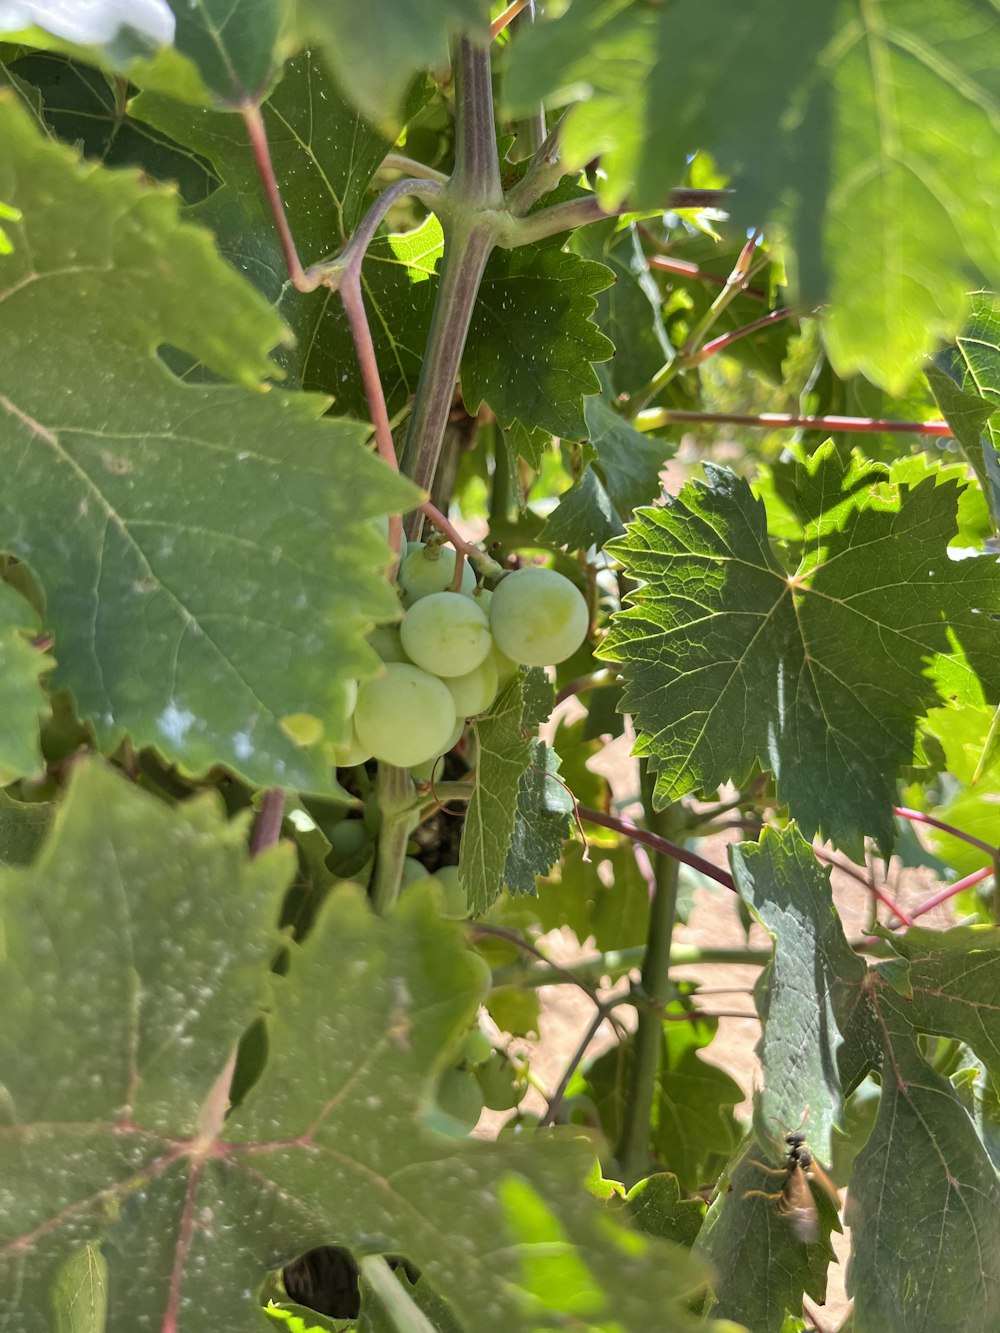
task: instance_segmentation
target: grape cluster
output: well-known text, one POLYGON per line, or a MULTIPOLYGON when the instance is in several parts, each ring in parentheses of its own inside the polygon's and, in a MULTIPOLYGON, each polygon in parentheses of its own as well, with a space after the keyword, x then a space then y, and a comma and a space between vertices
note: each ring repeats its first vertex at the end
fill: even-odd
POLYGON ((449 547, 411 542, 398 570, 398 586, 404 613, 398 626, 378 626, 370 641, 384 662, 383 672, 360 684, 354 714, 354 736, 337 754, 338 763, 346 767, 372 757, 395 766, 408 768, 425 764, 450 750, 460 738, 466 719, 485 712, 518 666, 546 666, 561 662, 577 650, 586 636, 589 618, 586 603, 574 584, 556 571, 532 566, 502 575, 492 591, 478 586, 473 569, 465 562, 459 591, 453 591, 456 555, 449 547))

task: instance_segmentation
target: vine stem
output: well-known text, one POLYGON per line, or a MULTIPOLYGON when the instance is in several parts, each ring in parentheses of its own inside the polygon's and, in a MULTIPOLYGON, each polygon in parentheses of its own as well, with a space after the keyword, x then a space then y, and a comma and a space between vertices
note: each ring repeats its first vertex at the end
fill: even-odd
POLYGON ((264 120, 259 106, 254 104, 242 107, 242 115, 247 131, 254 159, 277 230, 287 269, 290 279, 297 290, 305 290, 306 277, 300 261, 285 211, 271 159, 264 120))
POLYGON ((380 1255, 370 1255, 361 1259, 359 1266, 363 1279, 372 1289, 393 1327, 401 1333, 435 1333, 435 1327, 413 1300, 404 1286, 398 1281, 384 1258, 380 1255))
POLYGON ((277 843, 279 839, 282 825, 285 805, 285 794, 282 789, 274 788, 264 791, 261 801, 261 806, 252 837, 250 846, 251 856, 255 857, 277 843))
POLYGON ((495 39, 531 2, 531 0, 513 0, 490 25, 490 39, 495 39))
POLYGON ((539 1123, 539 1128, 551 1126, 555 1121, 572 1078, 585 1056, 586 1052, 605 1020, 610 1016, 612 1009, 627 1000, 621 998, 599 1004, 596 1013, 565 1068, 557 1086, 548 1102, 546 1110, 539 1123))
POLYGON ((904 818, 912 822, 922 823, 933 827, 982 850, 993 859, 1000 857, 1000 847, 993 845, 946 822, 917 810, 905 807, 893 807, 893 813, 899 817, 904 818))
POLYGON ((650 409, 642 412, 632 423, 641 431, 655 430, 670 425, 696 425, 729 424, 765 429, 798 429, 869 433, 897 433, 920 434, 943 438, 952 438, 953 432, 948 422, 941 420, 919 422, 837 416, 797 416, 789 414, 767 414, 753 415, 730 413, 706 413, 677 409, 650 409))
POLYGON ((910 924, 917 918, 929 912, 937 906, 958 894, 980 883, 994 874, 994 866, 989 866, 976 871, 950 885, 931 896, 912 911, 910 924))
MULTIPOLYGON (((491 72, 488 48, 462 36, 457 45, 454 62, 456 95, 456 146, 454 171, 444 192, 442 216, 444 248, 433 315, 403 451, 403 471, 427 493, 431 492, 477 295, 486 264, 509 217, 504 211, 493 112, 491 72)), ((411 538, 419 538, 424 515, 416 510, 406 525, 411 538)))
POLYGON ((682 359, 681 369, 690 369, 700 364, 712 356, 721 352, 739 340, 774 324, 789 318, 796 318, 807 312, 802 311, 794 307, 788 307, 775 310, 764 316, 746 325, 721 335, 706 343, 701 348, 682 359))
POLYGON ((731 876, 705 859, 661 835, 639 827, 618 817, 584 807, 579 807, 579 815, 584 821, 608 828, 663 854, 674 861, 686 864, 734 892, 735 885, 731 876))
POLYGON ((372 906, 376 913, 383 916, 388 914, 398 899, 409 838, 417 822, 418 809, 414 801, 414 786, 409 771, 379 761, 377 770, 376 791, 382 820, 378 839, 375 870, 372 888, 372 906))
MULTIPOLYGON (((649 1129, 661 1054, 663 1023, 655 1009, 665 1009, 670 993, 669 967, 679 879, 679 861, 673 858, 664 858, 655 865, 655 887, 650 903, 645 955, 641 970, 641 994, 650 1004, 638 1009, 638 1019, 629 1068, 628 1085, 616 1155, 627 1189, 647 1173, 649 1161, 649 1129)), ((658 812, 653 807, 654 778, 644 769, 642 776, 643 803, 647 820, 659 837, 676 832, 682 825, 682 811, 676 804, 658 812)))
MULTIPOLYGON (((488 558, 473 544, 461 537, 457 530, 433 503, 427 501, 418 506, 419 511, 425 515, 447 538, 456 551, 479 565, 488 558)), ((502 568, 491 560, 490 565, 495 565, 497 572, 502 568)))

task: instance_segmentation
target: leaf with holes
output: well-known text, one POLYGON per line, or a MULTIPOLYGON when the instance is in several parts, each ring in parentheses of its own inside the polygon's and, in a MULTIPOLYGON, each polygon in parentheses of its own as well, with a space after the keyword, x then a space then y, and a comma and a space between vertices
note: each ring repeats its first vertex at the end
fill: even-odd
POLYGON ((635 752, 648 756, 657 777, 655 798, 662 805, 692 790, 712 791, 729 778, 740 784, 759 763, 775 773, 779 795, 808 838, 818 832, 860 855, 862 836, 872 835, 887 852, 894 839, 895 774, 911 759, 917 719, 939 699, 927 667, 959 644, 991 697, 1000 692, 1000 657, 995 653, 1000 601, 1000 568, 991 556, 952 562, 946 548, 954 529, 958 486, 931 478, 914 488, 886 481, 881 470, 842 462, 831 444, 798 464, 797 488, 805 532, 804 553, 795 572, 785 571, 767 540, 764 508, 745 482, 723 469, 708 465, 708 485, 692 481, 661 508, 641 510, 612 549, 638 585, 628 609, 617 614, 601 655, 621 663, 626 686, 622 707, 635 715, 639 734, 635 752))
POLYGON ((46 595, 46 626, 55 637, 54 686, 69 688, 103 744, 114 746, 125 732, 196 772, 222 762, 256 783, 329 791, 333 772, 321 746, 303 750, 282 730, 281 719, 294 713, 316 716, 334 742, 345 733, 352 679, 372 672, 377 662, 359 634, 368 620, 393 617, 396 602, 382 577, 388 550, 371 521, 417 494, 364 449, 364 427, 343 421, 318 421, 327 404, 320 398, 261 391, 269 347, 282 336, 282 325, 259 297, 218 258, 205 231, 178 222, 174 193, 151 188, 132 174, 77 164, 69 150, 42 139, 15 106, 0 105, 0 197, 20 209, 20 221, 9 225, 13 251, 1 256, 0 459, 6 479, 0 509, 7 546, 34 571, 46 595), (174 344, 244 387, 184 385, 171 377, 155 354, 160 343, 174 344))

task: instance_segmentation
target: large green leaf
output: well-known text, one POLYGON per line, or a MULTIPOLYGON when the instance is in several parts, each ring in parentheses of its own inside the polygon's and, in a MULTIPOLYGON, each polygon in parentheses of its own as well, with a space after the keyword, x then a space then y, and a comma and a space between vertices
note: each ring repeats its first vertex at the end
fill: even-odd
POLYGON ((945 550, 955 527, 956 484, 929 480, 914 488, 890 483, 857 461, 847 467, 829 444, 798 465, 796 490, 805 534, 804 553, 796 571, 786 572, 768 543, 763 506, 734 474, 710 465, 708 485, 693 481, 661 508, 642 510, 612 549, 639 585, 629 609, 618 614, 601 654, 621 663, 627 685, 622 706, 637 717, 637 753, 647 755, 657 776, 656 800, 664 804, 692 790, 714 791, 727 778, 742 783, 758 763, 774 771, 780 796, 809 838, 818 832, 858 852, 864 834, 872 835, 886 851, 895 837, 892 817, 897 771, 911 759, 917 718, 939 699, 926 669, 936 655, 954 652, 954 635, 992 696, 1000 687, 995 624, 1000 608, 1000 569, 992 556, 951 562, 945 550))
POLYGON ((881 1104, 873 1133, 856 1159, 850 1183, 846 1219, 852 1228, 853 1256, 848 1272, 848 1290, 855 1296, 855 1319, 858 1329, 878 1329, 888 1333, 964 1333, 972 1329, 992 1329, 1000 1325, 1000 1187, 994 1167, 953 1087, 924 1061, 910 1026, 909 1002, 883 984, 875 998, 884 1039, 881 1104))
POLYGON ((826 340, 839 370, 860 370, 898 392, 906 386, 918 356, 961 325, 970 264, 993 278, 1000 253, 1000 176, 983 165, 996 160, 1000 59, 994 0, 942 0, 931 7, 913 0, 835 0, 819 6, 771 0, 749 7, 738 0, 680 0, 658 7, 605 0, 575 0, 556 22, 538 25, 512 47, 504 93, 511 111, 524 111, 541 95, 558 104, 574 102, 564 137, 567 165, 580 165, 601 154, 604 202, 659 207, 683 177, 686 153, 708 150, 737 187, 732 206, 741 223, 779 219, 796 245, 802 299, 831 301, 826 340))
POLYGON ((995 1079, 1000 1077, 1000 942, 993 927, 971 926, 936 932, 914 927, 892 941, 896 952, 907 959, 907 1015, 914 1028, 923 1032, 957 1037, 974 1051, 995 1079))
POLYGON ((132 117, 132 103, 127 100, 127 87, 119 78, 55 52, 32 51, 13 59, 7 68, 12 77, 18 78, 38 91, 44 121, 60 139, 82 151, 84 157, 99 158, 106 166, 137 166, 156 180, 177 180, 183 197, 190 203, 207 195, 218 184, 207 161, 132 117))
POLYGON ((801 1314, 803 1292, 820 1302, 825 1298, 827 1269, 832 1256, 828 1238, 836 1223, 834 1205, 818 1190, 813 1191, 817 1208, 817 1243, 803 1244, 795 1233, 789 1219, 779 1212, 779 1196, 784 1185, 783 1156, 775 1149, 769 1161, 761 1161, 755 1141, 750 1139, 739 1149, 722 1180, 719 1191, 695 1243, 694 1252, 711 1263, 715 1271, 713 1314, 722 1319, 732 1319, 751 1333, 772 1333, 785 1327, 785 1316, 801 1314))
POLYGON ((757 992, 763 1031, 757 1047, 764 1083, 755 1101, 755 1119, 761 1141, 781 1141, 786 1133, 804 1125, 811 1147, 823 1161, 831 1157, 831 1129, 842 1121, 843 1099, 837 1056, 845 1038, 842 1028, 854 1007, 854 996, 866 972, 865 964, 849 946, 832 900, 829 869, 819 866, 808 844, 793 827, 779 832, 765 828, 760 842, 733 845, 730 856, 735 884, 742 898, 775 941, 774 959, 757 992))
POLYGON ((350 680, 376 666, 362 635, 367 620, 392 617, 395 601, 382 576, 387 550, 370 519, 408 502, 414 493, 364 450, 362 426, 318 420, 325 400, 260 391, 269 349, 283 328, 260 298, 216 256, 206 232, 178 222, 175 194, 151 188, 132 174, 76 164, 70 151, 41 138, 16 107, 1 105, 0 197, 20 209, 21 221, 8 226, 14 250, 0 258, 3 303, 0 450, 6 481, 0 505, 8 547, 33 568, 47 596, 46 620, 56 642, 55 684, 73 690, 80 713, 109 745, 126 732, 195 771, 223 762, 257 783, 328 790, 333 772, 323 752, 299 749, 280 727, 282 717, 300 712, 319 717, 334 740, 344 730, 350 680), (172 344, 246 386, 187 386, 172 378, 154 353, 160 343, 172 344))
MULTIPOLYGON (((211 162, 224 187, 188 214, 214 231, 222 252, 276 308, 295 335, 294 347, 281 349, 277 359, 292 385, 334 393, 339 410, 366 417, 367 404, 340 298, 324 287, 312 293, 297 292, 288 281, 285 261, 243 123, 232 115, 197 110, 156 94, 143 94, 130 105, 131 113, 211 162)), ((337 251, 359 222, 371 177, 391 145, 348 104, 314 52, 304 51, 288 62, 278 85, 262 108, 272 161, 281 186, 283 203, 301 261, 307 266, 337 251)), ((419 285, 440 259, 441 231, 433 219, 410 236, 376 240, 368 252, 364 280, 378 360, 390 411, 396 411, 415 388, 434 292, 419 285)))
POLYGON ((488 32, 489 7, 485 0, 438 0, 430 7, 405 0, 371 0, 366 4, 329 3, 325 0, 300 0, 296 14, 304 31, 317 40, 343 88, 367 117, 376 122, 390 121, 399 116, 407 83, 417 71, 443 69, 449 62, 449 38, 465 31, 485 42, 488 32))
POLYGON ((0 968, 6 1010, 0 1040, 4 1122, 0 1132, 0 1317, 8 1333, 34 1333, 49 1326, 51 1291, 83 1244, 100 1244, 107 1265, 108 1333, 155 1327, 238 1333, 266 1321, 255 1294, 267 1270, 320 1243, 340 1243, 356 1254, 404 1253, 450 1303, 466 1326, 491 1333, 574 1316, 659 1333, 696 1327, 680 1302, 699 1273, 683 1253, 624 1231, 584 1189, 589 1149, 571 1140, 477 1146, 422 1128, 436 1077, 449 1066, 489 981, 458 926, 438 918, 431 895, 412 892, 389 921, 376 919, 360 893, 334 893, 308 943, 289 946, 287 976, 271 973, 278 906, 293 865, 285 848, 248 861, 243 821, 226 824, 214 798, 204 796, 173 811, 95 763, 77 770, 51 839, 32 868, 3 872, 0 889, 7 947, 0 968), (270 1056, 260 1080, 231 1114, 225 1115, 233 1046, 265 996, 270 1056))
POLYGON ((24 599, 7 584, 0 583, 0 785, 6 785, 17 777, 37 775, 43 766, 38 737, 39 715, 48 711, 47 699, 39 683, 40 676, 54 665, 52 658, 31 644, 28 636, 38 631, 36 614, 24 599))

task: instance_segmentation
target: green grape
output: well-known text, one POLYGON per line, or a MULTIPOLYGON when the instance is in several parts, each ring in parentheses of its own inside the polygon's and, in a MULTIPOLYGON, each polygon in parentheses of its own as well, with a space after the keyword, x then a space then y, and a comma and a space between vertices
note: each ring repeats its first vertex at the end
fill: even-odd
POLYGON ((512 1109, 518 1105, 525 1095, 526 1089, 516 1078, 513 1068, 500 1052, 494 1051, 490 1058, 479 1065, 475 1070, 475 1074, 485 1106, 494 1111, 503 1111, 512 1109))
POLYGON ((328 835, 331 849, 327 856, 327 863, 336 875, 347 878, 359 871, 373 853, 374 843, 362 820, 356 819, 346 819, 333 826, 328 835))
MULTIPOLYGON (((426 546, 422 543, 411 543, 398 571, 397 580, 402 591, 403 605, 408 608, 424 597, 449 589, 454 579, 456 554, 452 547, 426 546)), ((461 592, 468 595, 474 592, 476 585, 475 573, 467 560, 462 567, 461 592)))
POLYGON ((494 1049, 492 1041, 482 1029, 476 1027, 466 1034, 459 1052, 459 1059, 467 1068, 474 1068, 485 1063, 493 1055, 494 1049))
POLYGON ((383 662, 404 662, 408 660, 403 650, 400 638, 399 624, 382 624, 375 627, 368 636, 368 642, 383 662))
POLYGON ((404 860, 402 871, 402 883, 404 887, 422 880, 428 877, 428 872, 421 862, 414 857, 407 856, 404 860))
POLYGON ((586 638, 589 620, 586 602, 573 584, 558 572, 540 567, 529 567, 508 574, 496 585, 490 609, 490 623, 496 645, 509 659, 527 666, 544 666, 559 663, 573 654, 586 638))
POLYGON ((442 915, 451 919, 460 920, 468 918, 469 911, 465 889, 461 885, 458 867, 454 865, 440 866, 436 872, 436 877, 443 887, 442 915))
POLYGON ((371 757, 371 751, 364 746, 354 731, 350 740, 333 747, 334 760, 337 767, 352 767, 363 763, 371 757))
POLYGON ((440 1109, 468 1129, 474 1128, 480 1117, 483 1107, 483 1101, 479 1086, 474 1075, 466 1070, 450 1069, 443 1075, 438 1089, 437 1100, 440 1109))
POLYGON ((442 681, 415 666, 393 662, 386 664, 384 674, 362 683, 355 715, 355 728, 358 737, 376 759, 400 767, 410 767, 441 753, 456 724, 454 704, 450 693, 442 681))
POLYGON ((444 682, 451 692, 455 705, 457 717, 462 718, 473 717, 485 711, 496 697, 499 687, 499 677, 491 652, 474 670, 463 675, 444 678, 444 682))
POLYGON ((494 640, 490 656, 497 670, 499 686, 505 685, 518 672, 518 663, 503 653, 494 640))
POLYGON ((416 665, 440 677, 462 676, 474 670, 490 653, 492 646, 489 623, 486 616, 470 597, 449 592, 437 592, 424 597, 414 603, 404 616, 401 625, 402 648, 416 665))

